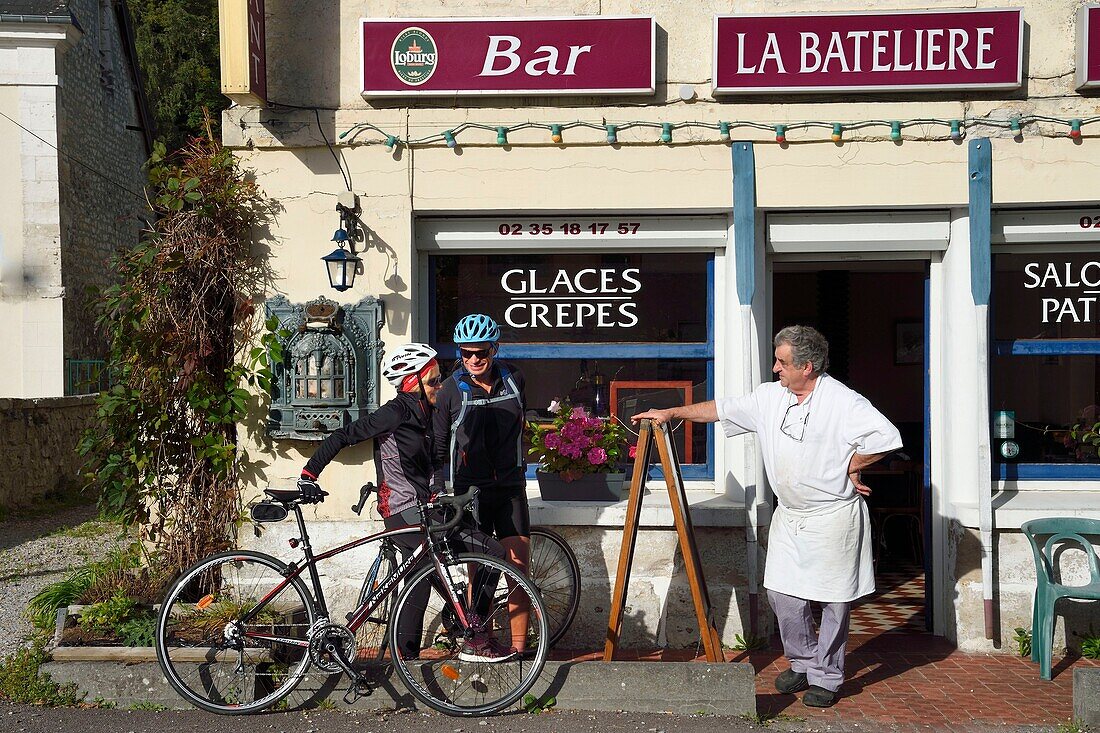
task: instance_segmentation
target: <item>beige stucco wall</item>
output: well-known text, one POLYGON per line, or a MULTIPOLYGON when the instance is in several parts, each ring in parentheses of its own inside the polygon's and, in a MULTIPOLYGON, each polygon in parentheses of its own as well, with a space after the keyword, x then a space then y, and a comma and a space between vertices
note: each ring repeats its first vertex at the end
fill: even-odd
MULTIPOLYGON (((22 338, 22 304, 14 298, 14 286, 20 278, 23 243, 22 212, 23 183, 21 176, 0 176, 0 343, 19 343, 22 338)), ((23 368, 22 351, 18 350, 9 358, 8 367, 0 377, 0 394, 12 394, 13 384, 21 376, 23 368)), ((0 86, 0 110, 7 116, 18 120, 19 108, 19 89, 12 86, 0 86)), ((0 160, 20 160, 20 135, 0 135, 0 160)))
MULTIPOLYGON (((618 146, 607 145, 602 130, 566 129, 564 145, 552 145, 546 129, 510 132, 507 146, 497 146, 493 130, 466 130, 453 151, 440 142, 386 152, 383 135, 372 129, 337 138, 358 123, 368 123, 403 139, 429 137, 467 121, 484 124, 669 122, 743 120, 772 125, 810 121, 850 123, 863 120, 963 119, 991 122, 970 126, 963 141, 952 141, 945 125, 906 126, 901 142, 890 141, 888 125, 846 131, 841 145, 829 140, 829 127, 787 131, 788 145, 777 144, 772 130, 734 129, 733 138, 754 141, 757 204, 765 211, 937 209, 950 212, 952 247, 930 263, 933 285, 934 430, 941 431, 934 483, 937 516, 953 517, 952 502, 970 500, 985 486, 976 460, 978 420, 971 403, 982 381, 972 367, 976 318, 969 289, 968 138, 992 139, 994 206, 1041 206, 1100 201, 1100 167, 1093 152, 1100 126, 1085 126, 1080 144, 1069 139, 1066 125, 1027 125, 1020 140, 999 124, 1021 114, 1087 118, 1097 113, 1096 99, 1073 91, 1075 0, 1021 2, 1025 23, 1025 86, 1019 91, 713 98, 710 91, 712 14, 818 12, 822 6, 803 0, 727 4, 711 2, 453 2, 339 2, 318 7, 288 0, 269 0, 267 8, 269 98, 287 104, 322 107, 319 130, 313 110, 236 108, 225 112, 223 136, 255 173, 262 188, 285 207, 272 228, 256 237, 274 269, 273 289, 299 302, 330 293, 318 258, 330 251, 336 201, 345 184, 322 138, 336 142, 358 193, 373 245, 363 254, 366 271, 339 301, 353 302, 370 293, 387 303, 386 344, 424 337, 418 329, 423 307, 413 224, 418 216, 631 211, 640 214, 730 213, 733 195, 730 147, 712 130, 675 130, 673 145, 660 145, 656 128, 620 130, 618 146), (359 95, 358 17, 566 16, 654 14, 657 25, 657 91, 653 96, 622 98, 448 98, 365 101, 359 95), (689 102, 678 95, 684 83, 697 95, 689 102)), ((941 631, 968 649, 994 650, 983 634, 980 574, 968 553, 970 530, 951 531, 945 519, 934 532, 939 601, 950 618, 941 631)), ((741 347, 731 265, 717 276, 716 301, 725 327, 717 339, 723 354, 715 381, 717 394, 739 392, 742 372, 741 347)), ((367 445, 344 451, 323 476, 334 498, 314 510, 319 518, 343 519, 360 483, 374 476, 367 445)), ((1029 556, 1017 551, 1018 534, 1001 538, 1002 635, 1027 617, 1029 556)), ((255 431, 244 438, 249 452, 266 458, 252 486, 292 484, 315 443, 271 442, 255 431)), ((720 489, 752 480, 744 440, 717 438, 725 472, 739 480, 716 479, 720 489)), ((999 3, 877 2, 829 4, 830 11, 1003 6, 999 3)), ((752 336, 767 351, 764 260, 760 254, 752 336)), ((739 530, 714 530, 732 537, 728 548, 710 547, 709 563, 744 550, 739 530)), ((609 530, 588 528, 594 538, 609 530)))

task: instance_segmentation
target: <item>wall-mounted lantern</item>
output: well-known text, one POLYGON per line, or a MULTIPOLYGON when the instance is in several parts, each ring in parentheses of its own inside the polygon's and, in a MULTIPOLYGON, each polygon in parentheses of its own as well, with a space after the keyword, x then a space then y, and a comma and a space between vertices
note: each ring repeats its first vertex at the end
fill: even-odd
POLYGON ((340 213, 341 221, 340 227, 336 230, 331 241, 338 243, 338 248, 328 255, 321 258, 325 263, 330 286, 334 289, 341 292, 348 290, 353 286, 355 278, 362 260, 356 256, 354 249, 354 238, 349 235, 348 228, 353 232, 358 232, 357 226, 360 222, 354 211, 341 204, 337 204, 336 209, 340 213))
POLYGON ((371 295, 352 305, 340 304, 321 296, 306 303, 292 303, 282 295, 269 299, 265 305, 268 317, 274 315, 279 321, 278 329, 290 331, 291 335, 283 342, 283 359, 272 363, 271 403, 267 431, 273 437, 321 441, 331 432, 377 409, 379 403, 380 365, 384 344, 379 338, 384 316, 384 304, 371 295))

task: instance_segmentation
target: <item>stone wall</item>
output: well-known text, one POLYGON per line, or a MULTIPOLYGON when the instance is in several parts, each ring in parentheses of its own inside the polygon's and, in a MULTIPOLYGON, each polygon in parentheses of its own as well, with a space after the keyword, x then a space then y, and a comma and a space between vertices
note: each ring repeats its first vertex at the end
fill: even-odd
POLYGON ((80 470, 83 460, 75 450, 81 434, 93 419, 96 395, 69 397, 28 399, 0 399, 0 464, 6 467, 0 474, 0 507, 29 506, 46 495, 72 493, 82 485, 80 470))
MULTIPOLYGON (((1030 544, 1023 532, 1002 530, 994 533, 994 581, 995 633, 999 635, 999 651, 1017 653, 1017 644, 1013 639, 1016 628, 1032 629, 1032 606, 1036 584, 1036 570, 1030 544)), ((989 651, 985 645, 983 589, 981 569, 981 544, 979 530, 964 528, 954 521, 951 534, 955 546, 954 613, 949 616, 948 638, 955 638, 963 651, 989 651)), ((1056 659, 1066 647, 1079 652, 1083 634, 1094 634, 1098 632, 1097 624, 1100 602, 1070 601, 1059 602, 1055 619, 1054 649, 1056 659)), ((1063 582, 1068 585, 1085 585, 1090 578, 1086 554, 1078 550, 1068 550, 1059 554, 1059 568, 1063 582)))
MULTIPOLYGON (((622 648, 694 648, 701 643, 694 607, 676 532, 670 528, 640 528, 626 598, 621 640, 622 648)), ((598 526, 550 526, 571 545, 581 569, 581 594, 577 616, 558 646, 570 649, 603 648, 622 539, 622 528, 598 526)), ((695 533, 717 627, 724 644, 734 646, 738 634, 746 636, 748 605, 743 528, 695 527, 695 533)), ((332 618, 341 619, 353 609, 364 577, 378 549, 374 543, 346 552, 319 564, 332 618)), ((313 509, 306 509, 310 541, 316 553, 384 529, 379 521, 316 521, 307 516, 313 509)), ((286 540, 298 536, 297 525, 291 518, 278 524, 264 524, 259 536, 245 527, 237 546, 269 553, 287 562, 301 559, 300 551, 290 550, 286 540)), ((766 597, 762 592, 760 618, 771 622, 766 597)))
POLYGON ((59 73, 62 83, 58 90, 58 136, 61 149, 69 155, 59 157, 60 198, 61 260, 64 295, 64 356, 77 359, 103 358, 106 344, 96 329, 87 288, 107 286, 112 274, 107 264, 114 251, 136 244, 141 226, 139 217, 148 216, 142 192, 145 179, 142 166, 147 157, 142 131, 137 129, 141 122, 136 108, 134 83, 124 49, 123 37, 111 0, 71 0, 69 7, 84 33, 78 42, 61 57, 59 73))

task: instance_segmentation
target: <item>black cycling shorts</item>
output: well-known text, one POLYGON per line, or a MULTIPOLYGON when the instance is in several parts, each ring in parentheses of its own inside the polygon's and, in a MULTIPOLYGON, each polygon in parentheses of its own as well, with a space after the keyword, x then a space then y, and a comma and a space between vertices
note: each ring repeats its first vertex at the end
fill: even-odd
POLYGON ((525 487, 521 486, 509 489, 480 490, 477 501, 478 526, 482 531, 499 539, 516 536, 529 537, 531 524, 525 487))

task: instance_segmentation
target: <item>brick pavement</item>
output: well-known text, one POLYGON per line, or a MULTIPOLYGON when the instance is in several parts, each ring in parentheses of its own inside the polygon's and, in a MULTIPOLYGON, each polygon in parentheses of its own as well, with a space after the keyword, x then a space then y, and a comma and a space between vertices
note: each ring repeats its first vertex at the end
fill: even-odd
MULTIPOLYGON (((971 654, 960 652, 944 639, 928 634, 851 635, 847 658, 848 679, 842 689, 843 696, 833 708, 817 709, 801 705, 800 695, 782 695, 774 689, 774 678, 787 667, 778 638, 773 638, 769 649, 750 653, 727 651, 728 661, 749 662, 756 668, 757 712, 763 718, 782 716, 826 724, 834 730, 930 728, 951 731, 987 730, 989 726, 1056 726, 1072 719, 1072 666, 1081 665, 1100 666, 1100 662, 1077 658, 1055 659, 1052 682, 1040 681, 1038 667, 1028 659, 1009 654, 971 654)), ((678 661, 701 658, 692 651, 668 650, 651 653, 623 649, 615 658, 678 661)), ((555 653, 554 658, 582 660, 602 658, 601 653, 555 653)))

